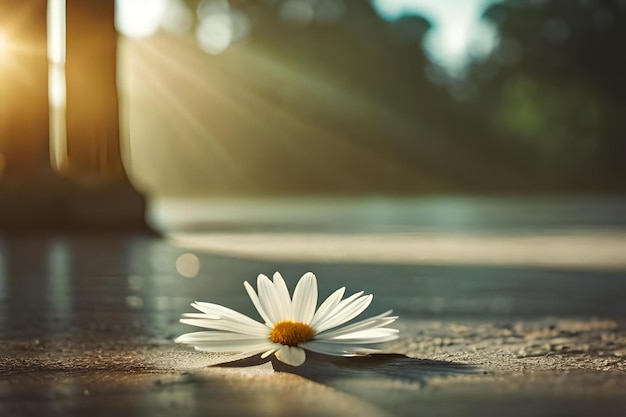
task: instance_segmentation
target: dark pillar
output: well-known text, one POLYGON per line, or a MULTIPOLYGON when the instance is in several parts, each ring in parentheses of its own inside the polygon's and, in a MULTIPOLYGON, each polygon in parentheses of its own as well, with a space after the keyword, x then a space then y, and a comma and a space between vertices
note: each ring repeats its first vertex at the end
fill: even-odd
POLYGON ((116 74, 117 34, 114 27, 114 0, 66 0, 66 108, 67 152, 63 155, 56 155, 58 174, 50 169, 49 145, 48 64, 46 46, 47 0, 0 0, 0 31, 7 31, 6 38, 17 45, 4 64, 0 53, 0 145, 0 205, 0 233, 10 231, 149 231, 144 221, 145 201, 130 184, 123 165, 120 142, 116 74))
POLYGON ((117 35, 114 25, 115 0, 66 0, 66 101, 67 159, 60 163, 59 172, 81 188, 71 195, 67 205, 71 211, 72 221, 82 227, 108 230, 114 229, 145 229, 145 201, 130 184, 123 166, 119 130, 118 96, 116 80, 117 68, 117 35))
POLYGON ((116 81, 117 47, 117 35, 114 25, 114 0, 67 0, 67 49, 66 68, 67 90, 67 150, 68 158, 61 171, 74 178, 85 179, 93 178, 99 182, 118 181, 125 178, 122 162, 119 135, 118 101, 116 81))

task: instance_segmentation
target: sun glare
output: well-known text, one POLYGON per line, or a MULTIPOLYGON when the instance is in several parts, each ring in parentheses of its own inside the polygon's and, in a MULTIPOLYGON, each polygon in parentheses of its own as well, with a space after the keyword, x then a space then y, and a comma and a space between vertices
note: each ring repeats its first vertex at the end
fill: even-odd
POLYGON ((8 53, 8 48, 9 44, 7 36, 4 33, 0 32, 0 63, 5 60, 8 53))

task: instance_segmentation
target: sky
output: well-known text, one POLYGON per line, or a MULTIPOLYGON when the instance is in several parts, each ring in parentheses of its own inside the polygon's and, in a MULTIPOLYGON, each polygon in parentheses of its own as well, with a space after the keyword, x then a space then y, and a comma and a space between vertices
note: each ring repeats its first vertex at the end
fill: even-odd
POLYGON ((414 14, 427 18, 434 26, 425 39, 423 48, 431 60, 441 65, 453 75, 462 74, 466 65, 472 57, 482 57, 489 53, 497 41, 497 32, 489 23, 481 20, 482 13, 488 6, 502 0, 370 0, 380 16, 388 20, 393 20, 403 16, 414 14))
MULTIPOLYGON (((486 7, 501 0, 369 0, 382 18, 389 20, 393 20, 403 16, 414 14, 427 18, 434 26, 427 34, 423 45, 425 52, 431 60, 445 69, 452 76, 461 77, 470 60, 475 57, 479 58, 487 55, 497 43, 497 31, 487 22, 482 21, 481 16, 486 7)), ((188 27, 192 12, 187 7, 182 0, 118 0, 117 26, 126 36, 137 37, 146 36, 156 31, 159 26, 179 26, 188 27)), ((223 28, 223 23, 233 23, 218 19, 212 22, 208 32, 202 29, 197 33, 200 47, 212 54, 224 51, 230 42, 224 44, 223 32, 229 32, 230 26, 223 28), (218 46, 205 42, 214 38, 220 41, 218 46)), ((223 4, 228 9, 228 0, 210 0, 213 6, 223 4)), ((233 16, 231 12, 227 17, 232 20, 233 16)))

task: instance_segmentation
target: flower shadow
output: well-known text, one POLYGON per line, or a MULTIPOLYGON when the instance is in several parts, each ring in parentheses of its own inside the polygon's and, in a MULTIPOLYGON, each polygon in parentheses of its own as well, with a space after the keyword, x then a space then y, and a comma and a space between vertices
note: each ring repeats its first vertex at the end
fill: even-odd
MULTIPOLYGON (((421 387, 426 385, 428 379, 438 377, 449 377, 463 375, 478 375, 488 373, 483 369, 474 365, 445 361, 413 358, 398 354, 372 354, 367 356, 351 357, 338 357, 319 354, 312 352, 307 352, 307 360, 303 365, 295 367, 282 363, 272 356, 271 362, 275 371, 295 374, 319 383, 332 386, 337 380, 364 379, 379 381, 401 381, 415 383, 421 387)), ((263 359, 258 355, 253 357, 220 364, 215 366, 224 367, 245 367, 259 365, 271 360, 263 359)))

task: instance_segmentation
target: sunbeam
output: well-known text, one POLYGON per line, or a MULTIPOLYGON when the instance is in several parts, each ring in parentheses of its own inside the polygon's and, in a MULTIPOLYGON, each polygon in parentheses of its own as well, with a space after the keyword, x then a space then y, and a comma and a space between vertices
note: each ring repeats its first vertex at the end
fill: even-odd
POLYGON ((367 186, 372 171, 391 177, 406 177, 419 178, 416 167, 404 164, 368 144, 367 137, 378 129, 377 123, 402 125, 403 120, 370 98, 349 89, 315 69, 303 73, 297 65, 252 43, 238 44, 223 55, 212 57, 202 52, 190 39, 159 34, 146 39, 136 40, 126 39, 122 44, 122 60, 123 88, 130 114, 129 128, 132 159, 131 175, 154 192, 167 193, 199 193, 210 191, 219 194, 234 189, 246 192, 264 192, 302 178, 313 185, 331 182, 359 187, 367 186), (369 175, 352 175, 346 171, 344 161, 359 161, 356 172, 370 171, 369 175), (161 151, 153 144, 159 136, 161 151), (294 99, 306 98, 296 106, 294 99), (166 165, 172 169, 162 169, 166 165))

